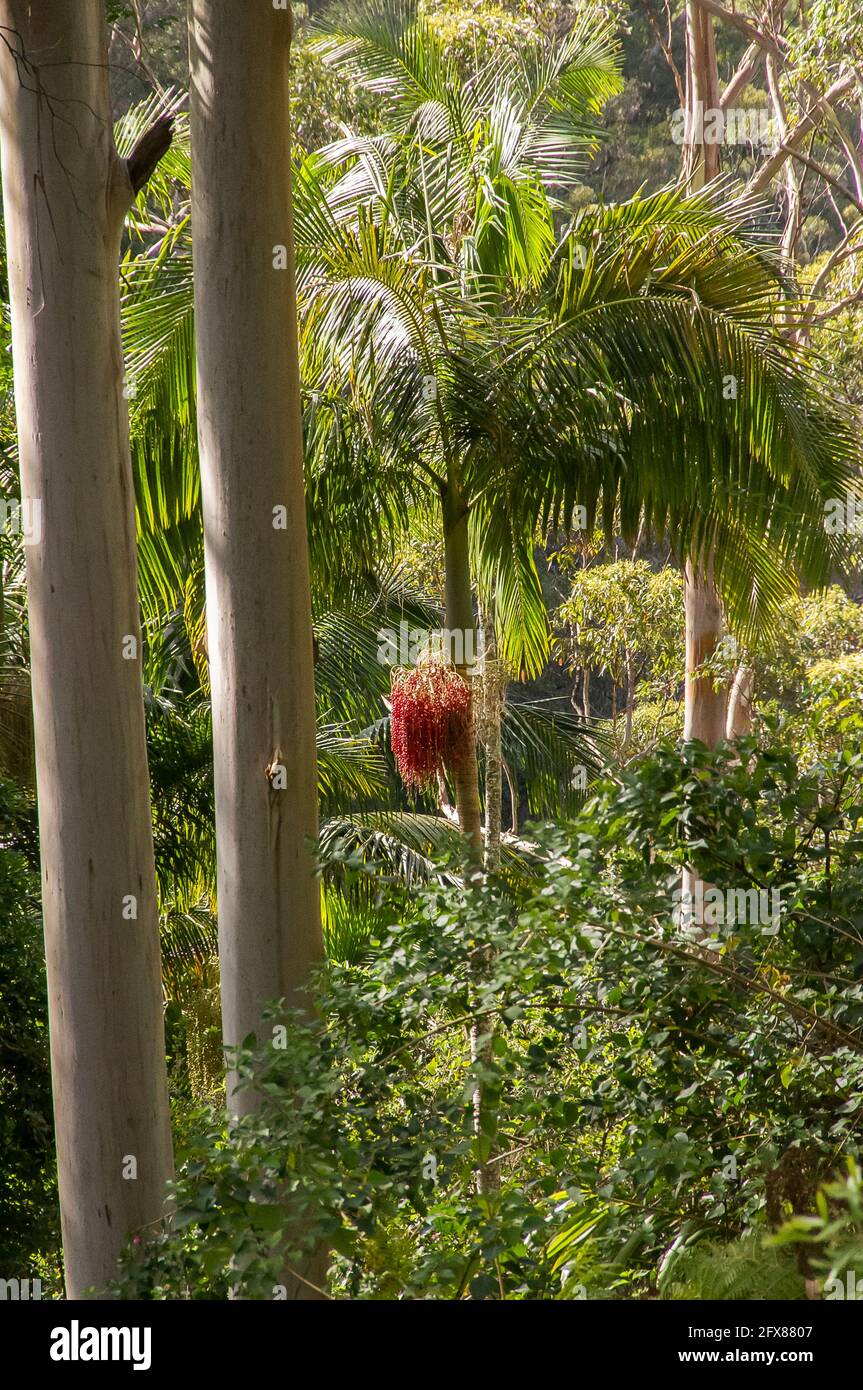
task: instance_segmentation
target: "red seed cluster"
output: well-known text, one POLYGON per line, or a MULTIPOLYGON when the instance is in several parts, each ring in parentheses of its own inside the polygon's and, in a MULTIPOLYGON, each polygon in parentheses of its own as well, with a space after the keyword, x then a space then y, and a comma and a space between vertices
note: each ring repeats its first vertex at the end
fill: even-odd
POLYGON ((444 767, 454 768, 463 762, 469 752, 472 733, 472 697, 470 687, 454 668, 431 662, 424 662, 414 669, 394 671, 391 693, 391 740, 393 752, 400 775, 407 786, 422 789, 430 786, 444 767))

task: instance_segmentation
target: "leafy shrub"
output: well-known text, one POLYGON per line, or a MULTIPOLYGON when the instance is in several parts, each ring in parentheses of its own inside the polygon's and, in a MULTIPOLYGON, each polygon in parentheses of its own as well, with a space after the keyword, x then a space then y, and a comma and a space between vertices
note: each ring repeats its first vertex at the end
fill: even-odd
POLYGON ((854 1153, 863 1063, 861 755, 845 750, 814 773, 802 771, 788 750, 759 748, 751 739, 712 755, 698 745, 666 749, 602 787, 573 824, 532 830, 542 865, 530 879, 430 886, 414 892, 409 919, 389 926, 363 962, 329 963, 318 980, 317 1015, 312 1021, 272 1011, 273 1035, 241 1058, 243 1083, 258 1088, 260 1109, 228 1125, 218 1111, 205 1112, 188 1144, 174 1189, 175 1212, 151 1242, 132 1248, 118 1288, 125 1297, 269 1297, 323 1245, 332 1252, 329 1292, 349 1298, 552 1298, 651 1296, 673 1243, 704 1244, 672 1278, 687 1289, 770 1287, 796 1297, 801 1283, 784 1253, 754 1254, 770 1225, 808 1207, 841 1153, 854 1153), (728 893, 780 895, 776 918, 729 919, 693 935, 674 918, 675 894, 684 865, 728 893), (477 1196, 474 1177, 479 1162, 498 1170, 497 1189, 477 1196), (474 1132, 473 1096, 483 1083, 482 1132, 474 1132), (472 1064, 467 1032, 473 1022, 484 1043, 472 1064))

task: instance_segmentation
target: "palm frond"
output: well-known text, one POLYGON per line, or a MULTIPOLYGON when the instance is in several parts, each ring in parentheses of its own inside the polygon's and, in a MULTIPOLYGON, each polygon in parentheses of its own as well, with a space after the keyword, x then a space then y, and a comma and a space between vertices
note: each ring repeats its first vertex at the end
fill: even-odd
POLYGON ((609 740, 592 721, 586 721, 572 711, 544 701, 511 700, 505 704, 502 728, 503 758, 517 775, 525 790, 530 814, 537 817, 575 815, 590 785, 600 773, 611 751, 609 740))

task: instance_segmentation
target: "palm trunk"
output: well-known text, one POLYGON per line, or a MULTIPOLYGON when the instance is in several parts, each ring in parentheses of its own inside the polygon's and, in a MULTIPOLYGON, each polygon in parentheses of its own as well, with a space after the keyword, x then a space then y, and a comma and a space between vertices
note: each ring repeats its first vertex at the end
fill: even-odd
MULTIPOLYGON (((290 10, 228 0, 190 0, 191 104, 199 437, 201 458, 209 651, 213 717, 223 1041, 232 1048, 250 1034, 262 1037, 262 1005, 283 996, 291 1006, 304 1005, 310 968, 323 954, 318 887, 308 844, 318 835, 313 646, 305 509, 291 200, 288 62, 291 32, 290 10)), ((236 1114, 255 1108, 254 1092, 233 1093, 229 1076, 229 1105, 236 1114)))
MULTIPOLYGON (((469 552, 468 507, 457 479, 451 474, 444 498, 445 598, 447 631, 461 634, 464 655, 475 649, 475 634, 469 552)), ((483 845, 478 769, 475 742, 471 739, 469 756, 453 772, 460 828, 466 840, 470 859, 475 863, 481 862, 483 845)), ((459 673, 466 679, 471 679, 466 661, 457 666, 459 673)))
POLYGON ((500 663, 498 657, 493 623, 486 620, 483 624, 483 727, 482 731, 485 753, 485 864, 488 872, 495 872, 500 868, 501 845, 503 764, 502 745, 503 689, 500 663))
MULTIPOLYGON (((723 629, 721 602, 712 577, 712 566, 709 559, 697 576, 693 566, 687 565, 684 571, 684 593, 686 613, 686 667, 684 737, 700 739, 712 748, 724 738, 726 690, 706 680, 692 679, 693 669, 715 652, 721 640, 723 629)), ((695 191, 717 176, 720 170, 720 147, 718 143, 706 143, 703 138, 706 113, 719 108, 720 96, 712 16, 694 0, 688 0, 686 11, 686 53, 687 138, 684 148, 684 173, 689 189, 695 191)))
POLYGON ((139 178, 113 147, 106 36, 101 0, 0 0, 0 113, 22 497, 42 500, 43 539, 27 548, 28 597, 55 1127, 67 1295, 78 1299, 88 1287, 103 1289, 127 1235, 158 1220, 172 1164, 160 978, 157 901, 143 707, 133 494, 120 342, 118 259, 123 220, 139 178))
MULTIPOLYGON (((461 635, 464 653, 474 649, 474 623, 469 549, 468 508, 455 474, 451 469, 444 498, 445 595, 447 631, 461 635)), ((481 872, 483 845, 478 769, 475 742, 471 740, 469 757, 453 771, 459 824, 467 846, 466 878, 468 883, 481 872)), ((485 1086, 477 1085, 473 1095, 473 1120, 479 1155, 475 1173, 477 1190, 481 1195, 495 1189, 498 1169, 490 1161, 494 1151, 494 1136, 488 1132, 488 1098, 485 1086)), ((470 1030, 471 1064, 475 1065, 490 1059, 492 1038, 487 1021, 472 1023, 470 1030)), ((478 994, 488 966, 488 953, 479 947, 474 964, 475 987, 478 994)), ((461 676, 470 679, 466 663, 458 667, 461 676)))

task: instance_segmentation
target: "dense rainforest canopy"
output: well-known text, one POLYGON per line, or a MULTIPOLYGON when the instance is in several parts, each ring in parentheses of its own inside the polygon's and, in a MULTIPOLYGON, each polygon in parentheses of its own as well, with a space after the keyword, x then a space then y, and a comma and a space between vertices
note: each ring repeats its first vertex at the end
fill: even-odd
POLYGON ((0 291, 0 1279, 3 1298, 158 1300, 826 1301, 863 1298, 863 421, 863 19, 853 0, 744 0, 353 0, 348 4, 205 0, 0 0, 0 125, 4 228, 0 291))

